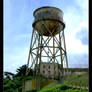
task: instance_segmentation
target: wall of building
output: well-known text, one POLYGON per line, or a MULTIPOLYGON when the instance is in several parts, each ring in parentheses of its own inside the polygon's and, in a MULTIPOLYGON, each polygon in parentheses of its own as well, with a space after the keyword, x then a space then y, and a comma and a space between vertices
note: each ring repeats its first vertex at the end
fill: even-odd
POLYGON ((49 77, 54 78, 58 77, 59 73, 59 71, 58 64, 56 62, 55 64, 51 63, 50 64, 46 63, 42 63, 40 66, 40 71, 41 75, 46 76, 44 77, 49 77))
POLYGON ((55 78, 56 79, 63 75, 63 76, 67 75, 68 74, 82 74, 88 72, 88 68, 67 68, 69 69, 65 68, 64 67, 61 71, 60 68, 57 66, 61 66, 59 64, 55 63, 50 63, 44 62, 40 64, 40 74, 45 77, 50 78, 55 78), (63 74, 62 73, 63 71, 63 74))
POLYGON ((36 85, 35 80, 36 79, 31 79, 33 80, 27 80, 23 81, 22 88, 22 92, 31 91, 29 90, 34 90, 36 88, 35 83, 36 85))
MULTIPOLYGON (((27 80, 23 81, 22 88, 22 92, 24 92, 34 90, 36 89, 37 91, 36 83, 36 79, 31 79, 33 80, 27 80)), ((38 89, 40 89, 47 85, 48 85, 48 84, 53 82, 53 80, 49 79, 45 79, 40 77, 38 80, 38 89)))

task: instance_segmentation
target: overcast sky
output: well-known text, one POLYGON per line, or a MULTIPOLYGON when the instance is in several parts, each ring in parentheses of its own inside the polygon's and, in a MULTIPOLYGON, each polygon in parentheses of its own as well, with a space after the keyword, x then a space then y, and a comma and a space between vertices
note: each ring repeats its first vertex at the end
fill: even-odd
POLYGON ((27 62, 29 51, 31 37, 32 29, 32 24, 34 19, 33 14, 34 10, 40 7, 45 6, 53 6, 61 9, 64 13, 64 20, 66 25, 65 32, 65 37, 67 53, 68 59, 69 67, 88 67, 88 32, 88 0, 4 0, 4 71, 7 71, 15 73, 16 71, 16 69, 25 64, 27 64, 27 62))

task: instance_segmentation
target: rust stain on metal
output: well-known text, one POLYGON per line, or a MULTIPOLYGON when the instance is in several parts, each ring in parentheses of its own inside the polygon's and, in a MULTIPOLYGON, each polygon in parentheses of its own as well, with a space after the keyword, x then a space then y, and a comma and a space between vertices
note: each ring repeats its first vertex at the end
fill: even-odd
POLYGON ((45 36, 51 36, 51 32, 53 36, 57 34, 65 28, 65 25, 63 21, 63 13, 60 9, 53 7, 40 7, 42 8, 37 8, 39 9, 35 10, 34 15, 35 19, 33 25, 34 29, 38 31, 39 35, 40 33, 43 34, 45 36), (58 26, 53 32, 53 29, 57 24, 58 26), (46 26, 44 27, 43 23, 44 24, 45 22, 46 26), (50 29, 50 33, 49 31, 50 29), (40 29, 42 30, 39 30, 40 29))

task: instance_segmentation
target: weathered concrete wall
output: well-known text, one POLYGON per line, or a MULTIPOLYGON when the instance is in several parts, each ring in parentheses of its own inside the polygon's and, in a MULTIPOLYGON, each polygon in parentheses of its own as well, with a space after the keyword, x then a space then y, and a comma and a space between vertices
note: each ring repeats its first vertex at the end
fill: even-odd
POLYGON ((59 75, 59 71, 58 64, 56 62, 55 64, 51 63, 50 64, 46 63, 42 63, 40 66, 40 71, 41 75, 42 75, 48 78, 57 78, 59 75))
POLYGON ((63 75, 66 76, 64 75, 76 74, 83 74, 88 72, 89 71, 88 68, 70 68, 66 69, 66 67, 63 71, 63 75))
MULTIPOLYGON (((35 90, 36 88, 36 79, 31 79, 33 80, 27 80, 23 81, 22 90, 22 92, 30 91, 31 90, 35 90)), ((53 82, 53 80, 40 78, 38 81, 38 89, 42 88, 52 82, 53 82)))
POLYGON ((22 90, 22 92, 25 92, 30 90, 34 90, 36 88, 35 85, 36 84, 35 81, 36 83, 35 79, 31 79, 33 80, 27 80, 23 81, 22 90))
POLYGON ((32 80, 27 80, 25 83, 26 87, 25 85, 25 90, 28 91, 28 90, 32 90, 32 80))

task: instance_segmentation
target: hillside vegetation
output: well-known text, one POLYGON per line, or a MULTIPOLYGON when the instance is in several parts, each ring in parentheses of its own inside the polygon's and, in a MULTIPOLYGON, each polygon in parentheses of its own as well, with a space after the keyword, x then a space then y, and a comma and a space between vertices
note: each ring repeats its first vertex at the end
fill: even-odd
POLYGON ((55 83, 51 84, 46 87, 45 87, 39 91, 37 92, 88 92, 88 90, 80 88, 75 88, 71 86, 69 86, 66 84, 53 84, 55 83))
POLYGON ((69 75, 65 77, 64 75, 64 79, 62 84, 60 84, 52 83, 46 86, 39 91, 37 92, 88 92, 88 89, 85 88, 88 88, 89 81, 88 77, 88 73, 84 73, 86 74, 75 74, 69 75))
MULTIPOLYGON (((84 73, 86 74, 71 74, 73 75, 64 76, 62 81, 61 84, 59 80, 58 83, 56 80, 46 79, 42 78, 44 79, 41 79, 41 84, 40 82, 41 88, 39 91, 33 90, 35 91, 33 91, 32 90, 27 92, 31 92, 88 92, 88 89, 85 88, 88 88, 89 80, 88 73, 84 73), (44 86, 45 85, 47 86, 44 86)), ((28 76, 25 75, 26 67, 24 64, 23 66, 17 69, 17 73, 16 74, 8 73, 10 72, 5 72, 6 77, 3 78, 4 81, 3 82, 4 92, 22 92, 22 85, 23 87, 22 82, 25 80, 31 80, 35 78, 35 76, 33 76, 33 73, 31 69, 30 72, 28 76), (12 78, 9 76, 12 75, 12 78)))
POLYGON ((79 75, 74 74, 66 76, 64 80, 62 81, 65 83, 69 85, 83 87, 87 87, 88 89, 89 80, 88 73, 84 73, 86 74, 77 74, 79 75))

